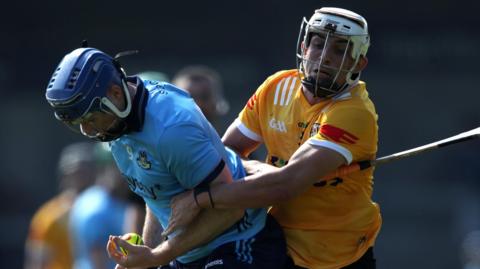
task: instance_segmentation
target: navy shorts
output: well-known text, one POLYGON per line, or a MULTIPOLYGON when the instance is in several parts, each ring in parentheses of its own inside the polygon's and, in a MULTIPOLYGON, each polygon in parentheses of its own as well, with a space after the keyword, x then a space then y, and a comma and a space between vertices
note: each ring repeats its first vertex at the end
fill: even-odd
POLYGON ((286 244, 282 229, 273 217, 268 214, 265 226, 259 233, 248 239, 227 243, 218 247, 209 255, 196 261, 185 264, 175 261, 175 269, 219 269, 223 268, 234 269, 254 269, 277 268, 283 268, 287 258, 286 251, 286 244))

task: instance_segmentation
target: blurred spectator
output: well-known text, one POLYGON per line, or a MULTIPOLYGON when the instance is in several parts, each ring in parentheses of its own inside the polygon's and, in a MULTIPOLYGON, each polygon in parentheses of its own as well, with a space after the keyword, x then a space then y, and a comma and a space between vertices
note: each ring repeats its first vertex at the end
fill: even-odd
POLYGON ((200 108, 207 119, 210 122, 215 126, 218 124, 217 120, 219 116, 225 115, 229 109, 229 103, 224 99, 221 79, 218 73, 214 70, 208 67, 199 65, 191 65, 193 66, 188 66, 180 70, 173 78, 172 83, 181 88, 187 90, 200 108))
POLYGON ((71 144, 64 148, 60 155, 58 166, 58 173, 60 189, 60 193, 44 204, 40 208, 35 214, 31 222, 29 234, 27 235, 25 258, 25 269, 67 269, 72 268, 72 258, 70 238, 68 230, 68 224, 69 214, 73 203, 78 194, 87 187, 92 184, 94 177, 94 171, 93 144, 85 142, 71 144))
POLYGON ((127 182, 122 177, 114 162, 107 143, 98 143, 95 147, 94 153, 97 163, 98 173, 95 184, 87 189, 78 197, 73 206, 70 216, 70 226, 74 251, 74 268, 79 269, 92 269, 115 268, 115 263, 109 258, 105 248, 110 234, 123 234, 129 232, 141 233, 144 217, 144 207, 143 200, 137 197, 141 202, 137 203, 132 200, 136 195, 129 191, 127 182))

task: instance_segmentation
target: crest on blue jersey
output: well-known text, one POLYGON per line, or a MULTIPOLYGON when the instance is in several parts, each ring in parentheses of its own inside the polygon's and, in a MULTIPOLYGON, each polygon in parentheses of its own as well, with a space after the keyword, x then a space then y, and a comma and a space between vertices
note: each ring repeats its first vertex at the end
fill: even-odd
POLYGON ((137 160, 137 164, 142 168, 147 170, 151 168, 151 162, 147 159, 147 155, 145 151, 141 151, 140 150, 139 155, 136 160, 137 160))

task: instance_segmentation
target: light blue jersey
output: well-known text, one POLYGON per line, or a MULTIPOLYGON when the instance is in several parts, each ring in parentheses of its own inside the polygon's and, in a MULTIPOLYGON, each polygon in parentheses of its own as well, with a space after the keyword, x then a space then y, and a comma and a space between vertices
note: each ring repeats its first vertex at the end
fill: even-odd
MULTIPOLYGON (((111 143, 111 150, 120 170, 127 179, 130 187, 134 192, 143 197, 146 203, 156 216, 164 228, 168 225, 170 214, 170 200, 176 195, 194 187, 203 182, 215 178, 219 173, 218 168, 222 161, 227 165, 234 179, 242 179, 246 174, 238 156, 232 151, 225 148, 215 130, 203 115, 188 93, 170 84, 147 80, 143 82, 137 78, 129 78, 129 81, 137 84, 137 92, 133 106, 135 121, 144 121, 137 131, 132 131, 111 143)), ((252 237, 264 227, 266 216, 266 209, 247 209, 243 219, 212 241, 177 258, 182 263, 192 262, 207 255, 217 247, 223 244, 252 237)))

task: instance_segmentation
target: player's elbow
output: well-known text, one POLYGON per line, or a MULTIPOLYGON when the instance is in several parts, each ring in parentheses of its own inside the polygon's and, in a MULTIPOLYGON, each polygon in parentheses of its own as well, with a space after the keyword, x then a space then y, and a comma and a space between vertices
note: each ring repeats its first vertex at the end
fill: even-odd
POLYGON ((306 188, 306 187, 299 183, 301 182, 298 173, 289 173, 289 171, 284 171, 278 175, 285 180, 280 180, 275 189, 276 190, 272 192, 275 203, 281 203, 296 197, 302 193, 306 188))
POLYGON ((281 186, 281 187, 277 189, 274 199, 276 203, 281 203, 291 199, 297 196, 299 193, 300 192, 296 191, 288 186, 281 186))
POLYGON ((288 182, 280 182, 270 191, 269 191, 267 195, 271 198, 270 199, 271 204, 275 204, 282 203, 293 198, 297 195, 297 193, 293 187, 292 189, 292 184, 288 182))

